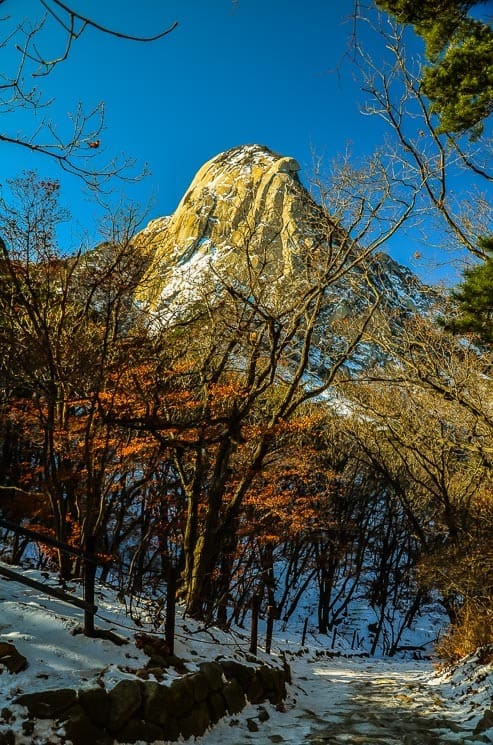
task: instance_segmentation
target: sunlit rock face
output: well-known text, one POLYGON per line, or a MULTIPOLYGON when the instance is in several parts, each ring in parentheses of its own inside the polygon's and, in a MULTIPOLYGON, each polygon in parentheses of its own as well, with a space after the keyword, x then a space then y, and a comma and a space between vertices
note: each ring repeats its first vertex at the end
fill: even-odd
POLYGON ((227 274, 247 283, 252 270, 258 278, 261 269, 266 280, 278 282, 300 269, 300 255, 309 243, 313 243, 315 233, 322 233, 330 228, 326 214, 314 201, 298 178, 299 164, 292 158, 280 156, 260 145, 247 145, 230 150, 215 157, 201 167, 172 217, 152 221, 137 238, 152 259, 137 298, 151 310, 167 313, 178 311, 177 304, 186 305, 188 299, 209 281, 227 274))
MULTIPOLYGON (((137 302, 154 325, 168 325, 197 313, 197 317, 218 305, 226 293, 239 293, 246 304, 250 299, 268 315, 279 318, 289 311, 293 298, 304 296, 320 281, 327 287, 323 310, 314 333, 317 356, 313 367, 320 370, 338 345, 344 348, 346 332, 352 320, 356 323, 368 310, 378 292, 386 314, 398 317, 423 310, 431 305, 428 291, 411 272, 383 253, 370 257, 347 272, 344 265, 352 265, 360 249, 315 201, 299 179, 299 165, 293 158, 281 156, 261 145, 246 145, 221 153, 201 167, 173 215, 154 220, 134 239, 147 258, 148 266, 136 295, 137 302)), ((361 356, 360 366, 364 366, 373 355, 372 347, 357 349, 353 357, 361 356)))

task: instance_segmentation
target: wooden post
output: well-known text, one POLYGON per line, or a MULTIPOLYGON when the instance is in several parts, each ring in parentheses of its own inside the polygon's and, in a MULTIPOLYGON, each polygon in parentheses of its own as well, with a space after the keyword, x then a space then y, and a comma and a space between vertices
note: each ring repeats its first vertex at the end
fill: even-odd
POLYGON ((333 650, 335 648, 335 644, 337 633, 337 626, 334 625, 334 629, 333 633, 331 646, 333 650))
POLYGON ((165 634, 165 639, 170 655, 174 654, 175 621, 176 605, 177 570, 170 561, 168 569, 167 576, 166 603, 165 634))
MULTIPOLYGON (((84 601, 90 606, 94 606, 95 594, 95 586, 96 564, 94 560, 95 556, 95 536, 88 536, 86 544, 86 548, 84 560, 84 601)), ((94 612, 86 608, 84 611, 84 635, 90 637, 95 636, 94 612)))
POLYGON ((254 594, 251 600, 251 631, 250 646, 249 650, 251 654, 255 655, 257 654, 258 640, 258 626, 260 603, 260 599, 258 595, 254 594))
POLYGON ((308 617, 306 617, 304 622, 302 636, 301 642, 301 646, 304 647, 305 643, 306 636, 308 623, 308 617))
POLYGON ((267 616, 266 637, 265 650, 267 654, 270 654, 272 642, 273 631, 275 612, 275 608, 272 604, 267 607, 267 616))

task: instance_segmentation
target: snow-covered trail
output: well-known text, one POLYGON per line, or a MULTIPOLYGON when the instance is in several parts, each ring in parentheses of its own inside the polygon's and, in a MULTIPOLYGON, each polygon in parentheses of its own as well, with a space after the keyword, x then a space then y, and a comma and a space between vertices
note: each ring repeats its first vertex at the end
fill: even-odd
POLYGON ((244 745, 248 743, 273 743, 321 745, 437 745, 449 743, 469 744, 493 741, 473 734, 474 724, 470 719, 475 717, 470 707, 446 697, 430 668, 429 664, 397 661, 325 659, 321 661, 295 661, 296 674, 286 712, 271 712, 269 719, 261 724, 258 720, 260 707, 248 707, 238 719, 222 723, 202 739, 203 745, 244 745), (258 726, 258 731, 248 731, 248 718, 252 729, 258 726))
POLYGON ((375 664, 359 671, 352 670, 349 681, 342 671, 323 671, 321 677, 333 691, 339 689, 342 695, 336 705, 325 713, 325 718, 314 712, 315 725, 306 741, 317 745, 325 743, 349 743, 360 744, 381 743, 387 745, 427 745, 457 741, 466 742, 465 736, 466 732, 453 717, 454 712, 445 706, 445 700, 427 684, 427 675, 412 669, 382 669, 382 665, 375 664))
MULTIPOLYGON (((392 659, 329 657, 326 649, 318 644, 300 649, 294 638, 274 638, 272 657, 259 651, 259 660, 281 666, 286 659, 292 671, 292 680, 285 706, 249 705, 238 715, 227 715, 196 742, 202 745, 324 745, 432 745, 493 743, 493 649, 472 655, 438 677, 430 662, 392 659)), ((24 712, 15 710, 15 720, 7 721, 3 714, 19 694, 52 688, 90 688, 103 683, 109 691, 122 679, 131 678, 148 663, 149 659, 134 643, 137 629, 112 589, 102 587, 98 593, 98 624, 128 638, 129 644, 119 647, 104 639, 89 639, 73 632, 80 625, 81 613, 78 609, 13 581, 1 581, 0 586, 0 640, 14 645, 27 660, 27 668, 14 676, 4 670, 0 677, 0 744, 3 731, 12 730, 16 745, 60 745, 64 742, 56 721, 39 719, 31 736, 23 731, 24 712)), ((238 631, 227 633, 218 629, 205 629, 177 614, 176 652, 191 673, 203 661, 223 656, 244 663, 249 660, 247 637, 238 631)), ((163 682, 168 684, 181 673, 169 667, 163 682)), ((37 570, 25 570, 25 574, 41 582, 45 577, 37 570)))

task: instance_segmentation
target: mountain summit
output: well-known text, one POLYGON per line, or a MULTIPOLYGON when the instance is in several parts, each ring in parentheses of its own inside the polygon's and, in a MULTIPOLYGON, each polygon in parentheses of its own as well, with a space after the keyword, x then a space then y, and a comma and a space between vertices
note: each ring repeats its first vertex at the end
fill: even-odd
MULTIPOLYGON (((207 287, 209 298, 219 295, 227 282, 240 283, 243 288, 250 286, 253 275, 270 286, 271 299, 288 291, 289 280, 307 273, 316 264, 341 275, 341 255, 347 264, 359 249, 345 232, 336 225, 324 208, 317 204, 298 177, 300 166, 294 158, 281 156, 264 146, 253 144, 234 148, 218 155, 201 167, 173 215, 153 220, 135 239, 148 256, 149 265, 137 294, 138 301, 160 321, 166 323, 187 314, 191 304, 204 300, 207 287)), ((384 254, 377 254, 364 269, 372 274, 372 283, 390 297, 393 305, 412 310, 422 306, 425 289, 413 274, 384 254)), ((342 282, 333 296, 339 317, 356 304, 346 283, 342 282), (346 310, 341 311, 341 301, 346 310)))
POLYGON ((205 274, 212 269, 220 271, 226 264, 233 264, 238 272, 240 254, 244 255, 246 246, 249 260, 258 265, 258 261, 275 262, 277 271, 284 275, 292 273, 300 245, 307 241, 316 222, 321 226, 328 218, 302 185, 297 175, 300 167, 295 159, 278 155, 264 146, 248 145, 234 148, 215 157, 200 168, 173 216, 152 221, 139 236, 139 240, 151 254, 151 262, 139 297, 154 311, 170 305, 179 292, 195 281, 197 273, 205 274))

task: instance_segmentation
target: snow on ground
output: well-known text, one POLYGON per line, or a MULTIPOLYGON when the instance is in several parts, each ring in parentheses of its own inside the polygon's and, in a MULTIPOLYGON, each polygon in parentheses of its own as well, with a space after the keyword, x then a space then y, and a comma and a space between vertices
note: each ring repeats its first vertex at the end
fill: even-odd
MULTIPOLYGON (((417 661, 335 656, 324 648, 320 638, 301 650, 298 641, 287 636, 275 638, 274 650, 270 658, 261 651, 259 657, 280 665, 284 657, 291 667, 293 680, 285 707, 248 705, 241 714, 227 717, 200 739, 201 745, 244 745, 250 743, 284 743, 291 745, 302 743, 421 745, 432 743, 493 743, 493 727, 487 728, 483 713, 492 707, 493 683, 492 658, 472 656, 461 665, 436 673, 430 661, 417 661)), ((113 591, 106 588, 98 594, 97 627, 111 630, 129 640, 129 644, 120 647, 101 639, 90 639, 71 633, 80 625, 82 611, 15 582, 0 579, 0 642, 11 642, 28 660, 28 668, 19 674, 9 674, 5 669, 0 677, 0 712, 7 706, 17 719, 8 723, 0 717, 0 730, 14 730, 17 745, 56 745, 62 742, 52 721, 38 721, 33 735, 25 736, 22 729, 23 709, 12 705, 12 699, 21 693, 64 687, 89 687, 101 680, 109 690, 122 678, 130 677, 149 660, 133 643, 135 633, 152 631, 152 625, 138 625, 129 617, 113 591)), ((177 622, 176 652, 190 672, 197 669, 197 663, 220 655, 244 661, 248 650, 248 634, 203 628, 179 615, 177 622)), ((24 570, 32 578, 46 581, 46 576, 34 570, 24 570)), ((169 680, 179 674, 170 668, 169 680)))
POLYGON ((491 700, 492 687, 491 664, 488 669, 489 681, 477 686, 477 694, 457 699, 450 698, 452 690, 437 679, 427 663, 419 662, 359 659, 320 659, 310 656, 293 663, 294 678, 285 712, 269 711, 270 719, 261 726, 261 733, 248 731, 248 719, 259 715, 255 707, 249 707, 232 721, 224 720, 201 740, 204 745, 244 745, 255 742, 296 744, 301 743, 361 744, 380 743, 391 745, 426 745, 430 743, 468 743, 493 742, 493 728, 474 735, 474 730, 491 700))

